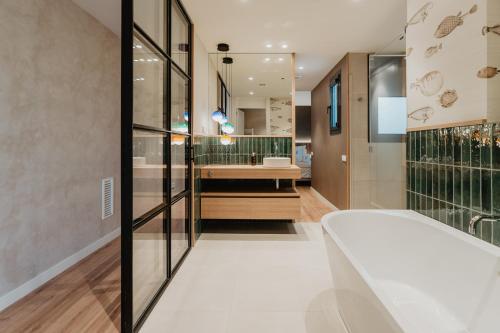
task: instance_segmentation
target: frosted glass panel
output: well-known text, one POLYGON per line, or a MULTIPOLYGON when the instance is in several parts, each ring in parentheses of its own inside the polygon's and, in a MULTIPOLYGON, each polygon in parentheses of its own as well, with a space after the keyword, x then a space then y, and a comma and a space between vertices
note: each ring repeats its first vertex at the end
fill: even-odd
POLYGON ((407 109, 406 97, 378 97, 378 124, 379 134, 406 134, 407 120, 407 114, 406 107, 407 109))

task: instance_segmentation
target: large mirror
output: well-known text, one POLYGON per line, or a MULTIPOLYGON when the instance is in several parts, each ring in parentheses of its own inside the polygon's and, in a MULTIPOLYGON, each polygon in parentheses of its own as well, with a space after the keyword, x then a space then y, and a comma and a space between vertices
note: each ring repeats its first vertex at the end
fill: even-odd
MULTIPOLYGON (((232 135, 292 136, 292 54, 253 54, 231 53, 215 53, 209 55, 209 106, 212 113, 218 110, 227 118, 228 123, 232 125, 230 129, 232 135)), ((220 134, 225 131, 224 124, 218 125, 220 134)))

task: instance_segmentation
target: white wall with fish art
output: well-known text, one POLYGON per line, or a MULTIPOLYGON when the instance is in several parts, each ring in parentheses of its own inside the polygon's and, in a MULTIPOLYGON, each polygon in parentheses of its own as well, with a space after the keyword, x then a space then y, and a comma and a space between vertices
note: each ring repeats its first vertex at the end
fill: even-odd
POLYGON ((270 97, 270 119, 271 135, 291 135, 292 123, 292 102, 291 98, 287 97, 282 98, 278 97, 270 97))
POLYGON ((498 86, 500 79, 496 68, 500 68, 500 57, 497 64, 490 63, 493 59, 488 52, 491 39, 499 37, 491 23, 496 15, 491 15, 491 9, 499 4, 500 0, 407 0, 408 20, 406 31, 407 65, 408 129, 441 127, 452 124, 471 123, 497 119, 500 112, 499 104, 495 105, 493 93, 488 100, 488 91, 494 91, 493 85, 498 86))

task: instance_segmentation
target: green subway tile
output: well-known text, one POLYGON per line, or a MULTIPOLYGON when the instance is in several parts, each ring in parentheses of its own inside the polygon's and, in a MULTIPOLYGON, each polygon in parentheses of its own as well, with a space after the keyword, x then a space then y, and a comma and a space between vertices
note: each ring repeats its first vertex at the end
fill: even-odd
POLYGON ((445 201, 446 199, 446 168, 444 165, 440 165, 438 166, 439 174, 439 194, 438 198, 441 200, 445 201))
POLYGON ((479 169, 472 169, 471 172, 471 203, 472 209, 479 211, 481 211, 481 174, 479 169))
POLYGON ((471 129, 471 166, 476 167, 480 167, 481 155, 481 132, 479 127, 476 126, 471 129))
POLYGON ((462 185, 461 168, 459 167, 454 167, 453 178, 453 201, 455 205, 461 205, 462 203, 462 185))
POLYGON ((498 123, 493 126, 492 133, 493 136, 492 141, 492 168, 499 170, 500 170, 500 123, 498 123))
POLYGON ((415 142, 415 148, 416 154, 415 159, 416 161, 420 161, 421 159, 421 133, 419 130, 417 133, 416 131, 415 142))
POLYGON ((492 186, 492 174, 491 170, 483 170, 485 169, 481 170, 481 197, 482 209, 483 213, 487 214, 491 214, 492 210, 492 191, 491 193, 492 186))
POLYGON ((452 164, 453 162, 453 139, 452 128, 449 128, 445 129, 445 163, 448 164, 452 164))
POLYGON ((481 167, 484 168, 491 168, 491 152, 492 146, 491 148, 492 138, 492 130, 491 125, 487 124, 482 127, 481 132, 481 167))
POLYGON ((432 166, 432 197, 434 198, 438 198, 439 194, 439 178, 438 165, 434 164, 432 166))
POLYGON ((414 192, 410 192, 410 209, 413 210, 415 209, 415 196, 414 192))
POLYGON ((406 209, 411 209, 411 192, 407 191, 406 192, 406 209))
POLYGON ((439 221, 446 224, 447 216, 447 210, 446 203, 443 201, 439 201, 439 221))
POLYGON ((471 153, 470 138, 470 128, 468 127, 463 127, 461 128, 462 138, 462 165, 466 166, 470 166, 470 157, 471 153))
POLYGON ((488 221, 484 221, 480 223, 482 224, 481 232, 481 239, 490 243, 492 242, 492 223, 494 222, 488 221))
POLYGON ((463 229, 465 232, 468 232, 468 228, 469 222, 471 219, 471 211, 467 209, 464 209, 462 213, 462 217, 463 229))
POLYGON ((436 130, 432 130, 432 147, 433 145, 432 158, 434 163, 438 163, 439 159, 439 131, 435 129, 436 130))
POLYGON ((451 166, 446 166, 446 179, 445 183, 446 193, 446 201, 449 203, 453 203, 453 179, 454 181, 453 167, 451 166))
POLYGON ((458 127, 453 129, 453 153, 454 165, 460 166, 462 164, 461 155, 461 140, 462 136, 461 133, 461 129, 458 127))
POLYGON ((438 130, 438 137, 439 141, 438 145, 439 153, 439 163, 444 164, 446 161, 446 153, 445 149, 446 143, 446 136, 445 129, 442 129, 438 130))
POLYGON ((426 138, 427 140, 426 132, 420 132, 420 160, 424 162, 426 162, 427 161, 426 148, 427 143, 426 138))
POLYGON ((427 161, 432 162, 433 162, 433 140, 432 131, 427 131, 425 132, 426 138, 426 151, 427 161))
POLYGON ((471 207, 471 169, 469 168, 462 168, 462 206, 469 208, 471 207))
POLYGON ((407 134, 405 139, 406 141, 406 159, 408 162, 411 158, 411 150, 410 139, 411 135, 409 134, 407 134))
POLYGON ((421 176, 422 172, 421 171, 421 163, 417 162, 415 168, 415 191, 418 193, 422 193, 421 190, 422 177, 421 176))
POLYGON ((410 162, 406 162, 406 189, 409 190, 411 189, 411 166, 410 162))
POLYGON ((411 162, 411 187, 410 185, 411 191, 413 191, 414 192, 416 188, 415 182, 416 174, 415 176, 416 170, 415 162, 411 162))
POLYGON ((440 205, 438 200, 434 199, 433 198, 432 214, 432 218, 436 219, 434 220, 439 220, 440 212, 440 205))
POLYGON ((410 140, 411 152, 410 150, 411 157, 411 161, 415 161, 416 159, 416 151, 415 147, 416 137, 416 132, 411 132, 410 135, 410 140))
POLYGON ((462 210, 457 206, 452 206, 452 210, 450 219, 453 221, 451 225, 455 228, 459 230, 462 230, 462 210))
POLYGON ((432 199, 431 197, 427 197, 426 200, 426 215, 430 217, 432 217, 433 211, 432 203, 432 199))
POLYGON ((493 232, 492 230, 493 236, 493 244, 499 246, 500 246, 500 222, 494 222, 493 225, 493 232))
POLYGON ((432 196, 433 182, 432 171, 432 167, 434 167, 430 164, 426 164, 426 195, 431 196, 432 196))
POLYGON ((492 189, 493 189, 492 198, 493 214, 496 215, 500 215, 500 171, 493 171, 492 174, 492 180, 493 184, 492 189))
POLYGON ((451 203, 447 203, 446 206, 446 211, 447 219, 446 223, 450 226, 453 227, 454 225, 454 207, 451 203))

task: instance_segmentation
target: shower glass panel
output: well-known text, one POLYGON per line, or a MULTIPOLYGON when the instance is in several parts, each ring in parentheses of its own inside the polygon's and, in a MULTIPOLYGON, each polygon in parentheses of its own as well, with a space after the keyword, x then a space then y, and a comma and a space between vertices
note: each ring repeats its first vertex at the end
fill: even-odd
POLYGON ((138 332, 191 247, 191 209, 192 205, 191 178, 192 167, 191 156, 191 53, 190 49, 192 25, 179 0, 135 0, 122 2, 122 65, 121 124, 122 154, 121 211, 122 215, 121 304, 121 332, 138 332))
POLYGON ((133 291, 133 321, 136 322, 139 317, 149 304, 159 289, 167 278, 167 243, 166 230, 164 230, 164 225, 165 213, 161 212, 150 220, 136 229, 133 234, 133 291))
POLYGON ((189 100, 189 82, 178 69, 173 68, 171 76, 171 121, 172 131, 180 133, 187 133, 189 129, 188 128, 189 114, 188 116, 189 100))
POLYGON ((149 132, 138 130, 134 130, 133 154, 133 187, 134 191, 133 196, 133 219, 135 220, 148 212, 165 203, 165 196, 164 181, 166 170, 166 166, 164 157, 165 135, 160 133, 149 132))
POLYGON ((172 214, 171 231, 172 235, 171 240, 172 266, 174 270, 182 258, 183 254, 185 253, 189 246, 188 219, 188 215, 186 203, 186 199, 184 198, 172 205, 172 214))
POLYGON ((370 187, 369 200, 370 208, 397 209, 404 209, 406 204, 405 197, 405 179, 406 175, 405 160, 405 137, 404 133, 406 128, 406 67, 404 55, 382 55, 378 54, 369 56, 369 144, 370 158, 369 163, 370 177, 369 181, 370 187))
POLYGON ((165 79, 164 74, 165 60, 157 53, 153 51, 153 47, 145 42, 136 34, 133 48, 134 52, 133 67, 134 75, 133 79, 134 123, 142 125, 160 128, 164 128, 165 117, 164 108, 164 101, 165 97, 164 86, 165 79))
POLYGON ((166 1, 162 0, 136 0, 134 3, 134 22, 151 38, 152 38, 157 45, 164 49, 167 45, 166 36, 167 36, 165 26, 166 21, 165 18, 166 1))
POLYGON ((187 72, 188 63, 189 59, 189 23, 185 15, 184 15, 176 1, 172 1, 172 48, 171 52, 172 60, 183 70, 187 72))
POLYGON ((187 152, 188 142, 187 142, 189 138, 182 135, 172 134, 171 149, 171 162, 172 166, 171 173, 172 173, 171 177, 172 181, 171 184, 171 188, 172 198, 180 194, 186 190, 188 184, 186 184, 188 177, 188 159, 187 152))

